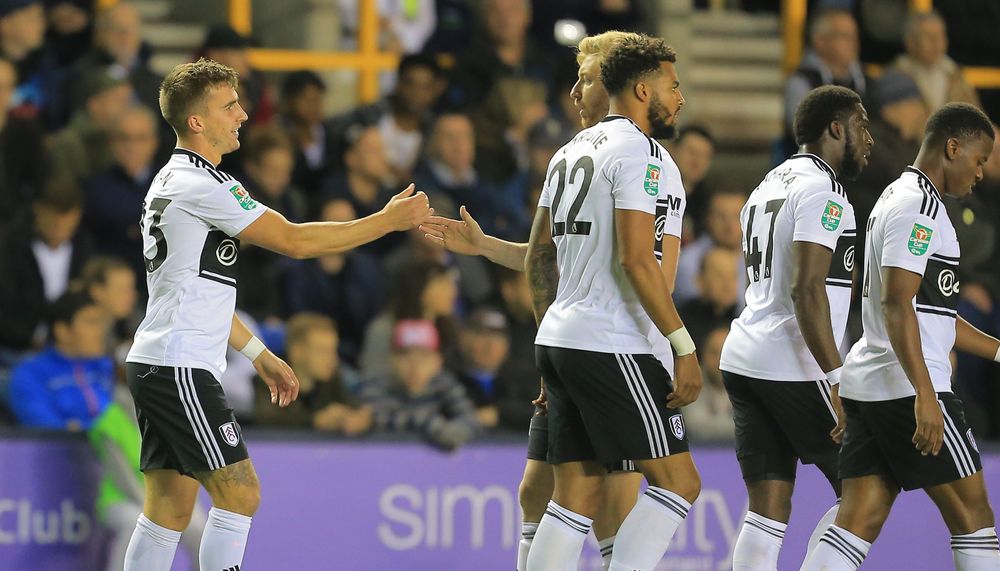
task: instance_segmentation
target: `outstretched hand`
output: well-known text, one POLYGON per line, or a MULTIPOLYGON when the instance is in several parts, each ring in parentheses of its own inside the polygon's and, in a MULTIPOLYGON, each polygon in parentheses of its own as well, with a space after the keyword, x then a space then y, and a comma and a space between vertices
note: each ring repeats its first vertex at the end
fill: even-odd
POLYGON ((396 231, 405 231, 423 224, 432 216, 434 211, 429 205, 429 200, 425 192, 415 192, 415 185, 411 183, 401 192, 393 196, 382 210, 390 222, 391 228, 396 231))
POLYGON ((295 374, 288 365, 269 350, 264 350, 253 363, 254 367, 261 378, 269 388, 272 404, 276 404, 281 407, 286 407, 296 400, 299 392, 299 383, 295 374))
POLYGON ((469 214, 465 206, 461 206, 460 211, 461 221, 438 216, 431 216, 427 222, 419 226, 426 238, 443 246, 454 253, 466 255, 482 255, 486 237, 478 222, 469 214))

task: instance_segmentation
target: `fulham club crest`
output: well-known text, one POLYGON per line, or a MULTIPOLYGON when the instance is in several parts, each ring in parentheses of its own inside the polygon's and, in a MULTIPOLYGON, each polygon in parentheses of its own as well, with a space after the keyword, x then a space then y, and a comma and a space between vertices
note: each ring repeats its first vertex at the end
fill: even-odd
POLYGON ((235 422, 227 422, 219 427, 220 433, 225 443, 232 447, 238 447, 240 439, 235 422))
POLYGON ((681 414, 677 414, 670 417, 668 420, 672 434, 679 440, 683 440, 685 433, 685 429, 683 419, 681 414))

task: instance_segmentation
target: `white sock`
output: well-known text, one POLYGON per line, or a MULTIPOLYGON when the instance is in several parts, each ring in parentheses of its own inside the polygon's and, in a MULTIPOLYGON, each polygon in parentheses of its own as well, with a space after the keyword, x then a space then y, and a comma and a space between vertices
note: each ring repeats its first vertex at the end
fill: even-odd
POLYGON ((538 526, 528 557, 527 571, 576 571, 583 546, 592 524, 591 519, 564 508, 553 501, 549 501, 546 512, 538 526))
POLYGON ((953 556, 957 571, 994 571, 1000 568, 1000 548, 995 527, 988 527, 969 534, 951 536, 951 543, 953 556))
POLYGON ((829 527, 835 523, 836 518, 840 505, 839 499, 819 520, 811 536, 807 545, 806 559, 818 545, 821 537, 829 527))
POLYGON ((252 520, 250 517, 213 507, 209 510, 209 515, 202 539, 199 557, 201 571, 239 571, 242 561, 252 520))
POLYGON ((691 504, 678 495, 666 489, 649 486, 625 519, 617 534, 609 571, 652 571, 663 557, 672 537, 687 515, 691 504))
POLYGON ((180 532, 161 527, 147 518, 144 514, 140 514, 125 555, 124 571, 169 571, 172 565, 175 552, 181 536, 180 532))
POLYGON ((527 561, 530 549, 539 523, 523 521, 522 524, 522 537, 519 543, 517 555, 517 571, 526 571, 527 567, 527 561))
POLYGON ((733 571, 776 571, 778 558, 787 524, 767 518, 753 512, 748 512, 746 516, 735 545, 733 556, 733 571))
POLYGON ((870 548, 871 544, 842 528, 832 524, 822 536, 818 546, 808 557, 803 564, 800 571, 855 571, 860 567, 870 548))
POLYGON ((613 549, 616 536, 611 536, 611 537, 600 540, 598 542, 602 559, 602 571, 608 571, 611 563, 613 549))

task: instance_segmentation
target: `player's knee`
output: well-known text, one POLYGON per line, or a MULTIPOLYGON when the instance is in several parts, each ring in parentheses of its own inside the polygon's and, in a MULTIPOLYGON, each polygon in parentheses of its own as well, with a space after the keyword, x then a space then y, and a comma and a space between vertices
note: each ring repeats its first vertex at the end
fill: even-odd
POLYGON ((537 521, 544 512, 552 493, 552 488, 550 484, 539 478, 524 477, 520 483, 518 491, 519 501, 522 512, 527 520, 532 521, 537 521))
POLYGON ((162 527, 176 531, 183 531, 189 526, 192 516, 192 510, 171 502, 163 502, 162 504, 150 506, 149 503, 144 511, 147 518, 154 523, 162 527))

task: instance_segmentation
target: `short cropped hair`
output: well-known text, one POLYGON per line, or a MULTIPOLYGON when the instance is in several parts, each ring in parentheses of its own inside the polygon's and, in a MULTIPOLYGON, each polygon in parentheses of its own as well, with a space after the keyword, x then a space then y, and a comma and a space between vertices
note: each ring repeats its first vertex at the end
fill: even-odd
POLYGON ((179 134, 187 133, 187 120, 197 106, 203 104, 211 88, 221 84, 226 84, 236 90, 238 83, 238 73, 229 67, 209 59, 202 58, 195 62, 178 65, 166 76, 161 84, 159 94, 159 104, 162 115, 168 124, 179 134))
POLYGON ((810 91, 795 111, 794 130, 796 144, 800 146, 818 141, 831 122, 836 121, 845 122, 850 115, 862 101, 857 93, 849 89, 838 86, 822 86, 810 91))
POLYGON ((979 108, 967 103, 948 103, 932 114, 926 125, 924 143, 934 146, 941 144, 952 138, 960 139, 980 135, 992 140, 995 136, 993 126, 989 118, 979 108))
POLYGON ((716 140, 706 126, 699 124, 691 124, 683 127, 678 130, 678 134, 676 139, 676 143, 681 143, 685 137, 692 134, 697 135, 705 139, 715 148, 716 140))
POLYGON ((577 49, 576 61, 578 65, 582 63, 585 58, 591 55, 605 56, 617 45, 627 38, 632 39, 637 39, 641 36, 637 33, 614 30, 595 35, 584 37, 579 43, 577 49))
POLYGON ((661 39, 639 34, 635 38, 631 37, 625 38, 611 49, 605 56, 601 64, 601 79, 609 95, 618 95, 645 75, 658 71, 662 62, 676 62, 676 52, 661 39))
POLYGON ((132 268, 123 260, 119 258, 111 256, 98 256, 91 259, 86 263, 81 271, 79 282, 80 287, 85 291, 95 285, 102 285, 106 284, 109 276, 113 271, 125 271, 132 272, 132 268))

